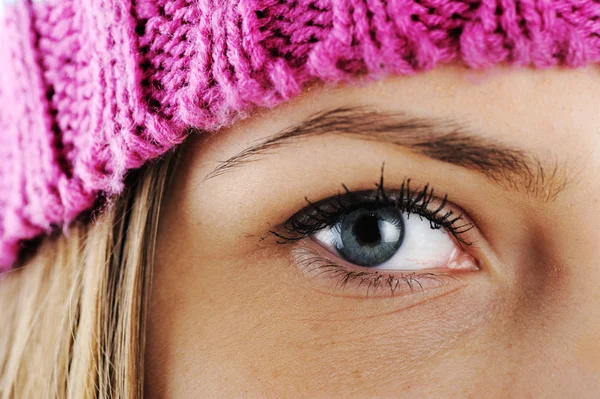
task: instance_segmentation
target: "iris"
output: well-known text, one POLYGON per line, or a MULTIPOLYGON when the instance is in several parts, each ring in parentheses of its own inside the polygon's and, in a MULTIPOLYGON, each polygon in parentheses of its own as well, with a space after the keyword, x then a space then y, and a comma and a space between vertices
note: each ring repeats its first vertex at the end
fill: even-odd
POLYGON ((367 267, 374 267, 387 261, 396 253, 402 244, 404 238, 405 228, 401 212, 395 209, 382 209, 374 210, 360 209, 347 214, 338 224, 337 229, 339 233, 339 238, 336 248, 340 255, 346 260, 354 264, 367 267))

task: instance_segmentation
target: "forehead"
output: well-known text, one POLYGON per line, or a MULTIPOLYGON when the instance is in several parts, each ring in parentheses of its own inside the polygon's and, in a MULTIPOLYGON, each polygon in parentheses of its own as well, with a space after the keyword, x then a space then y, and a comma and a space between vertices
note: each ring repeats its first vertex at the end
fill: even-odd
POLYGON ((591 171, 600 170, 600 113, 597 108, 600 103, 600 68, 534 70, 497 67, 483 72, 449 66, 408 77, 392 77, 376 82, 362 82, 335 87, 311 87, 300 97, 281 107, 261 113, 233 127, 229 133, 240 138, 240 147, 256 139, 261 139, 302 120, 320 110, 343 106, 368 106, 380 111, 401 112, 418 117, 455 119, 485 137, 532 153, 547 161, 566 164, 580 163, 591 171))
POLYGON ((595 143, 600 139, 600 113, 598 109, 600 98, 600 68, 592 67, 586 69, 566 70, 555 69, 543 71, 537 70, 498 68, 483 72, 447 67, 410 77, 395 77, 363 87, 347 87, 327 93, 312 97, 310 101, 326 103, 332 101, 345 101, 371 104, 386 110, 402 111, 419 116, 455 118, 478 127, 481 134, 494 136, 527 148, 553 148, 560 152, 571 151, 571 146, 595 143), (564 142, 565 137, 569 138, 569 143, 564 142))

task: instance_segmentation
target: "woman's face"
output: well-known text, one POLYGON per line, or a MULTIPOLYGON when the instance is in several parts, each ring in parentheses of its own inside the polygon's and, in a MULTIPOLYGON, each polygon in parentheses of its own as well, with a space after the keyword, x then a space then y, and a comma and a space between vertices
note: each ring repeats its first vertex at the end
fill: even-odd
POLYGON ((302 96, 274 110, 257 112, 253 117, 211 136, 198 136, 188 142, 166 200, 158 238, 147 337, 147 391, 150 397, 594 397, 600 390, 600 69, 542 71, 497 69, 482 73, 447 67, 423 74, 340 88, 313 87, 302 96))

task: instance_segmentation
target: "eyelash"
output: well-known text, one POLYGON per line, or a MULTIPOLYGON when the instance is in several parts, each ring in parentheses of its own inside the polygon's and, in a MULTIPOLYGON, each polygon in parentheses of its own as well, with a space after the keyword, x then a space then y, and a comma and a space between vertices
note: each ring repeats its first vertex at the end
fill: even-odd
POLYGON ((471 246, 472 242, 466 241, 462 236, 475 226, 470 222, 460 224, 464 218, 462 213, 456 216, 453 209, 448 210, 448 199, 446 194, 441 200, 434 196, 434 189, 427 183, 422 189, 414 191, 410 187, 411 179, 406 179, 398 190, 387 191, 384 187, 383 168, 379 183, 374 184, 377 190, 352 192, 344 183, 342 186, 345 192, 333 197, 313 203, 305 197, 309 205, 294 215, 282 225, 285 234, 270 230, 270 233, 280 239, 279 243, 285 243, 289 241, 296 241, 316 233, 326 227, 332 226, 338 222, 342 216, 358 209, 369 209, 394 208, 409 215, 413 214, 429 220, 431 229, 445 228, 461 245, 471 246), (435 201, 442 201, 435 209, 430 209, 431 204, 435 201))
POLYGON ((381 273, 378 271, 359 271, 351 270, 344 265, 338 264, 309 250, 303 249, 296 251, 295 257, 300 266, 310 275, 315 278, 328 273, 330 278, 337 279, 337 288, 343 290, 351 283, 356 283, 356 289, 366 288, 365 297, 377 294, 381 289, 388 288, 392 297, 398 294, 403 294, 406 292, 413 293, 417 286, 422 292, 427 288, 439 287, 454 282, 461 282, 459 278, 443 273, 422 272, 394 273, 381 273))
MULTIPOLYGON (((465 240, 464 235, 475 226, 471 222, 464 222, 464 216, 449 208, 448 195, 441 198, 434 196, 434 188, 428 184, 417 190, 411 188, 411 179, 406 179, 397 190, 389 190, 384 187, 383 165, 379 182, 375 184, 375 190, 353 191, 342 183, 343 191, 332 197, 314 203, 305 197, 308 206, 298 212, 281 225, 280 232, 273 230, 269 232, 276 237, 279 244, 295 242, 312 235, 325 228, 335 225, 343 216, 357 209, 366 209, 395 208, 410 215, 414 215, 429 220, 431 229, 443 228, 451 234, 460 245, 470 246, 473 242, 465 240)), ((338 280, 337 287, 343 290, 352 282, 357 283, 356 288, 366 287, 366 296, 373 294, 383 288, 387 287, 392 296, 405 290, 412 293, 417 286, 423 291, 425 286, 442 286, 448 281, 460 282, 459 278, 443 273, 424 272, 382 273, 360 268, 354 270, 340 262, 333 261, 311 250, 300 248, 295 253, 296 262, 310 275, 315 278, 326 273, 332 278, 338 280)))

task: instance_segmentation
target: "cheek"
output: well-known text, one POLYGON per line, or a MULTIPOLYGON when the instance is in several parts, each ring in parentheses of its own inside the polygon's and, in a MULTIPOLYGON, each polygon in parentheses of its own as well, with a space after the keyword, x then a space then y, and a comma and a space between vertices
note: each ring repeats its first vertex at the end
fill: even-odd
MULTIPOLYGON (((270 370, 280 371, 283 385, 331 396, 348 394, 352 392, 371 396, 396 394, 409 388, 416 392, 427 392, 433 380, 448 387, 450 378, 455 378, 456 373, 463 373, 460 348, 464 348, 485 324, 486 312, 473 312, 462 304, 452 303, 468 292, 455 292, 444 298, 437 298, 429 304, 425 303, 404 306, 380 304, 372 304, 367 307, 334 301, 323 300, 319 301, 298 299, 295 304, 287 303, 285 308, 273 310, 280 317, 271 326, 263 326, 265 339, 258 345, 257 351, 246 354, 258 364, 257 372, 258 381, 268 381, 270 370), (450 372, 442 366, 445 358, 452 358, 454 371, 450 372)), ((277 382, 272 381, 264 384, 276 393, 278 388, 277 382)), ((262 326, 254 326, 254 331, 262 326)))
MULTIPOLYGON (((336 396, 359 392, 365 395, 393 395, 405 389, 427 393, 433 381, 444 386, 451 386, 450 380, 468 372, 468 363, 473 360, 465 348, 481 345, 482 338, 493 330, 493 321, 500 311, 499 295, 485 279, 438 297, 416 294, 410 299, 353 299, 320 294, 278 253, 231 254, 231 248, 213 246, 203 256, 181 257, 173 264, 171 256, 160 256, 155 279, 166 289, 155 297, 149 344, 163 353, 154 360, 154 372, 161 370, 171 376, 170 386, 182 394, 184 387, 206 394, 207 390, 234 395, 239 386, 256 395, 282 397, 294 392, 336 396)), ((171 236, 165 242, 177 241, 177 237, 171 236)))

